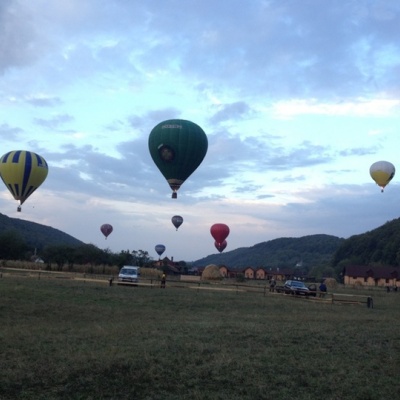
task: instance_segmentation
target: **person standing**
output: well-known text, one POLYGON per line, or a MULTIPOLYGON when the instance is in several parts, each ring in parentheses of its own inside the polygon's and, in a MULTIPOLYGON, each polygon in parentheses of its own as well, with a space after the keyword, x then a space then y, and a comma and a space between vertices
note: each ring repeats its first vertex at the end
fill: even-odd
POLYGON ((164 288, 165 288, 166 284, 166 275, 164 271, 161 278, 161 286, 159 287, 164 288))
POLYGON ((324 298, 327 292, 327 287, 324 281, 323 280, 319 287, 320 293, 319 297, 323 298, 323 296, 324 298))

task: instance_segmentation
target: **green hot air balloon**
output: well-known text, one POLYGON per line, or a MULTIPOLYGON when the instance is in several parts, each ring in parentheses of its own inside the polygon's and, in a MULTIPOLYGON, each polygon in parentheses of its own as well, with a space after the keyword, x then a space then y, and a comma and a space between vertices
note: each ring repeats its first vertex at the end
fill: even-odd
POLYGON ((207 136, 200 126, 190 121, 178 119, 172 119, 161 122, 152 129, 149 136, 149 151, 154 162, 167 181, 173 191, 172 198, 177 198, 177 192, 183 183, 197 168, 203 160, 207 152, 208 146, 207 136))

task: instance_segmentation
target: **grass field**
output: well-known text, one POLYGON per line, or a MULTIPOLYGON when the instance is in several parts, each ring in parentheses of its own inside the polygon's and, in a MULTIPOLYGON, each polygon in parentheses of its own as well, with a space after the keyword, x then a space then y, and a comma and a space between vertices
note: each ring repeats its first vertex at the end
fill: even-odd
POLYGON ((375 400, 400 398, 400 293, 373 292, 374 308, 358 305, 328 304, 284 295, 181 288, 167 287, 164 291, 158 288, 110 286, 87 282, 57 279, 35 279, 24 277, 9 276, 0 278, 0 399, 150 399, 211 399, 274 399, 375 400))

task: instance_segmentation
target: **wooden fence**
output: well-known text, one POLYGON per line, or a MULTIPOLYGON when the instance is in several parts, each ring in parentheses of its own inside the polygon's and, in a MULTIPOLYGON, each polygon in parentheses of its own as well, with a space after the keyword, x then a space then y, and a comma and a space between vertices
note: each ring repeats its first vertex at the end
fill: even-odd
MULTIPOLYGON (((372 296, 368 295, 337 293, 322 293, 317 291, 315 296, 296 295, 273 292, 269 292, 269 285, 252 285, 248 283, 225 283, 218 281, 212 282, 200 280, 200 277, 182 276, 179 279, 175 278, 168 279, 166 283, 166 288, 175 288, 190 289, 200 291, 208 290, 213 291, 226 291, 238 293, 258 293, 264 296, 271 295, 288 296, 295 298, 307 299, 309 301, 334 304, 366 304, 368 308, 373 308, 373 300, 372 296)), ((41 279, 64 279, 99 284, 125 286, 146 287, 151 289, 156 288, 160 288, 161 282, 159 278, 145 278, 141 277, 139 283, 123 282, 119 282, 114 276, 110 276, 65 272, 8 268, 0 268, 0 278, 5 278, 11 276, 15 277, 41 279)))

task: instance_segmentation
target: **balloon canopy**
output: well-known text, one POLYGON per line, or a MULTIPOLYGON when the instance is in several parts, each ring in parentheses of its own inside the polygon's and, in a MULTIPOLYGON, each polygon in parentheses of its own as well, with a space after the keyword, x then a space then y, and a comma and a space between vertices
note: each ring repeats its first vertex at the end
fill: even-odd
POLYGON ((213 225, 212 225, 210 229, 211 234, 212 236, 218 244, 222 244, 222 243, 228 236, 230 232, 230 231, 229 227, 225 224, 221 223, 217 223, 213 225))
POLYGON ((11 151, 3 155, 0 159, 0 175, 5 185, 13 196, 15 200, 19 200, 20 204, 17 210, 21 212, 21 206, 26 200, 44 181, 48 174, 48 165, 44 158, 33 152, 21 150, 11 151))
POLYGON ((395 174, 395 168, 393 164, 389 162, 385 161, 379 161, 372 164, 370 168, 370 174, 373 180, 375 181, 377 185, 381 187, 381 192, 383 192, 386 185, 391 181, 395 174))
POLYGON ((107 240, 107 237, 112 233, 113 229, 112 225, 108 224, 103 224, 100 228, 101 231, 107 240))
POLYGON ((221 253, 227 246, 227 242, 225 239, 222 243, 217 243, 219 242, 215 241, 214 244, 217 250, 221 253))
POLYGON ((165 246, 161 244, 157 244, 155 247, 155 250, 160 257, 164 252, 166 248, 165 246))
POLYGON ((177 198, 177 192, 186 179, 196 170, 203 160, 207 152, 208 146, 208 140, 206 135, 202 128, 196 124, 190 121, 178 119, 172 119, 161 122, 153 128, 150 133, 148 143, 150 154, 154 162, 172 189, 172 198, 177 198))
POLYGON ((171 220, 177 231, 180 226, 181 226, 183 222, 183 218, 180 216, 176 215, 172 217, 171 220))

